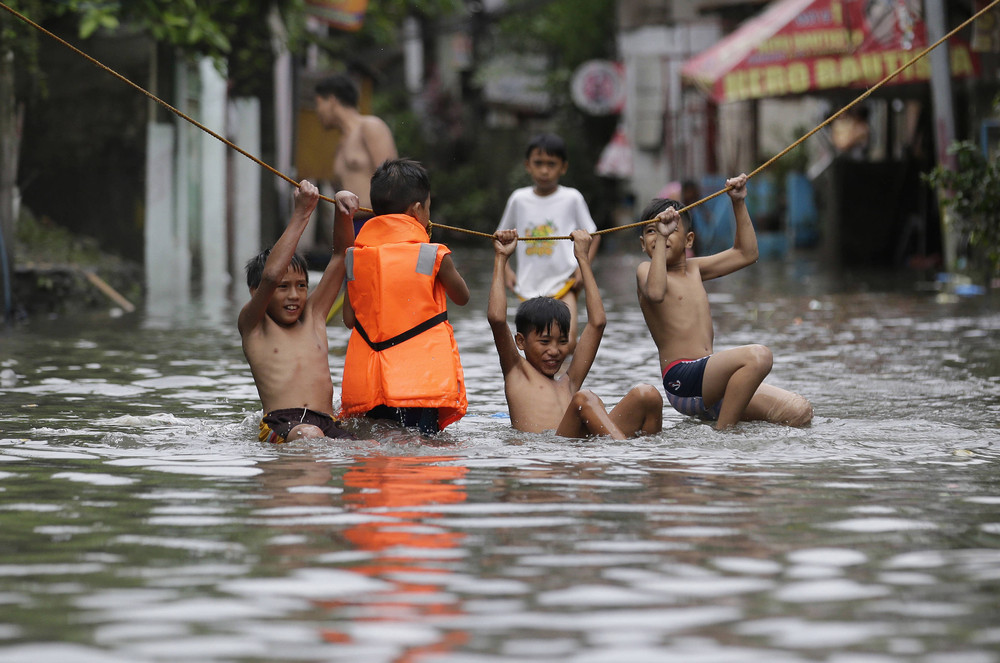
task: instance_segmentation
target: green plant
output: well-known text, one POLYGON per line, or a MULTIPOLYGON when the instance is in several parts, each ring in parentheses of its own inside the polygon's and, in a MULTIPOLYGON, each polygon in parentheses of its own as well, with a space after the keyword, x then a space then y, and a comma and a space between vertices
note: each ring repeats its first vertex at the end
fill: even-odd
POLYGON ((992 274, 1000 270, 1000 154, 987 158, 979 146, 970 141, 958 141, 949 146, 949 154, 954 156, 954 168, 942 163, 922 176, 925 182, 937 188, 941 205, 951 213, 952 229, 968 240, 969 246, 981 251, 992 274))

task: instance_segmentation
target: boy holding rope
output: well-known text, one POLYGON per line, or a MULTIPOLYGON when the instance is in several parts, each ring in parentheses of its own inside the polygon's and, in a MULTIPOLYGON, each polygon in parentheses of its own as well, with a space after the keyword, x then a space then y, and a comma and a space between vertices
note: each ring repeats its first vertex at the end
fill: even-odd
POLYGON ((347 294, 343 310, 344 325, 352 329, 344 364, 341 416, 389 420, 431 436, 461 418, 467 411, 467 398, 459 352, 447 314, 448 299, 461 307, 469 301, 470 290, 455 266, 448 246, 429 242, 431 196, 428 172, 420 163, 407 159, 393 159, 381 163, 371 177, 370 195, 375 216, 364 224, 347 256, 347 294))
POLYGON ((304 179, 294 194, 294 209, 291 219, 274 246, 248 261, 246 270, 251 299, 241 310, 238 321, 243 350, 252 372, 265 415, 260 422, 259 440, 281 443, 302 438, 353 438, 334 418, 332 382, 329 367, 326 319, 343 281, 345 272, 345 251, 354 239, 352 217, 358 206, 358 197, 347 190, 336 193, 337 214, 333 236, 333 254, 316 289, 309 296, 307 266, 304 258, 294 252, 319 199, 319 189, 304 179))
POLYGON ((512 427, 528 432, 554 431, 559 436, 577 438, 593 435, 609 435, 615 439, 623 439, 639 434, 655 434, 662 429, 662 399, 657 389, 651 385, 634 386, 609 413, 601 400, 592 391, 580 389, 594 361, 606 322, 604 307, 589 263, 593 239, 587 231, 578 229, 571 232, 572 246, 586 293, 587 321, 567 371, 560 377, 555 377, 569 353, 570 310, 564 302, 550 297, 536 297, 520 303, 515 320, 516 335, 512 335, 507 322, 507 298, 504 281, 508 260, 518 243, 517 230, 499 230, 494 241, 495 259, 487 315, 498 351, 512 427))
POLYGON ((812 420, 812 407, 806 398, 762 382, 772 368, 772 352, 763 345, 742 346, 717 352, 713 351, 714 332, 707 293, 702 282, 729 274, 757 262, 758 254, 756 235, 745 203, 747 175, 741 175, 726 181, 736 220, 736 231, 732 248, 704 257, 686 258, 686 250, 695 241, 688 215, 677 213, 682 204, 670 199, 654 199, 640 217, 649 221, 641 229, 641 246, 651 260, 637 266, 637 285, 640 308, 658 351, 660 369, 668 401, 682 414, 715 421, 717 430, 730 428, 740 421, 764 421, 795 426, 805 426, 812 420))
MULTIPOLYGON (((515 229, 522 238, 538 238, 569 235, 575 228, 594 233, 597 229, 582 194, 575 188, 560 185, 559 180, 568 171, 568 156, 564 140, 555 134, 539 134, 532 138, 527 147, 524 165, 533 182, 532 186, 517 189, 510 195, 497 230, 515 229)), ((549 296, 564 301, 570 310, 570 355, 577 343, 577 295, 582 284, 580 271, 568 242, 540 239, 517 243, 516 272, 508 265, 505 269, 505 285, 523 300, 538 296, 549 296)), ((594 260, 600 240, 598 235, 591 244, 589 259, 594 260)))

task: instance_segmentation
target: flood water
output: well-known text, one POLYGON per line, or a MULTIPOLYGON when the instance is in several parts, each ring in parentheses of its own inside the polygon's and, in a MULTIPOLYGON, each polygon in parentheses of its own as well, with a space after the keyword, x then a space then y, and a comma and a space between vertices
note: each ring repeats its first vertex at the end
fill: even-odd
MULTIPOLYGON (((749 423, 726 435, 665 408, 663 433, 619 443, 606 439, 569 440, 510 431, 497 360, 485 316, 489 252, 458 248, 455 261, 474 289, 471 305, 451 311, 466 374, 470 414, 432 442, 392 428, 375 427, 372 440, 265 445, 256 441, 259 401, 234 328, 239 302, 217 309, 194 300, 169 316, 151 312, 37 319, 0 333, 0 662, 335 661, 375 663, 623 662, 768 663, 991 663, 1000 661, 1000 306, 996 296, 942 298, 911 274, 829 274, 807 259, 763 263, 710 284, 718 348, 764 342, 776 355, 770 382, 805 395, 815 406, 815 421, 804 430, 749 423)), ((635 254, 601 253, 597 271, 610 321, 588 385, 610 405, 637 382, 658 383, 655 353, 634 297, 635 254)), ((347 331, 331 325, 331 366, 338 395, 347 331)))

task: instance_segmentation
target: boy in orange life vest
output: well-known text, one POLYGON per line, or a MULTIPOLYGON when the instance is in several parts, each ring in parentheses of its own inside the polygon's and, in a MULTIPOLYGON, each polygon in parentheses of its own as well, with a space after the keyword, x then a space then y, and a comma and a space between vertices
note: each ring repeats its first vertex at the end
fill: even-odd
POLYGON ((316 289, 309 296, 306 261, 294 252, 319 199, 319 190, 305 179, 294 193, 295 203, 291 219, 274 246, 248 261, 246 270, 251 299, 240 311, 238 324, 243 350, 252 372, 265 414, 260 423, 260 440, 280 443, 306 437, 354 437, 341 428, 333 415, 333 389, 329 368, 326 321, 344 278, 344 256, 354 237, 352 217, 358 206, 358 197, 347 190, 336 193, 337 212, 333 240, 333 254, 316 289))
POLYGON ((529 432, 555 431, 557 435, 577 438, 592 435, 609 435, 615 439, 624 439, 640 433, 651 434, 659 432, 662 426, 662 398, 654 385, 634 386, 609 413, 602 402, 592 391, 580 389, 594 361, 606 322, 604 308, 590 265, 591 234, 578 228, 572 232, 573 251, 579 265, 586 296, 587 322, 581 334, 569 366, 563 376, 555 378, 569 352, 570 309, 564 302, 550 297, 537 297, 521 302, 515 319, 516 337, 511 334, 506 318, 505 268, 518 240, 516 230, 500 230, 494 237, 495 259, 487 315, 498 351, 512 426, 518 430, 529 432))
POLYGON ((371 178, 370 195, 375 216, 364 224, 346 258, 348 283, 343 312, 344 324, 353 330, 348 345, 343 374, 341 416, 360 416, 392 420, 431 435, 463 417, 467 409, 464 378, 453 330, 447 319, 447 299, 464 306, 470 299, 469 287, 456 269, 447 246, 429 243, 430 190, 428 173, 422 165, 406 158, 382 162, 371 178))

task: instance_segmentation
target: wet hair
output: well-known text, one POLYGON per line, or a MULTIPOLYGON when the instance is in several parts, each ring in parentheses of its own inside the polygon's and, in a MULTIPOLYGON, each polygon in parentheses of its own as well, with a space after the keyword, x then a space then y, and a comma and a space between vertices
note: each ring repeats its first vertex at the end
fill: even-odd
MULTIPOLYGON (((667 198, 654 198, 642 212, 638 221, 643 222, 653 219, 660 213, 671 207, 679 211, 686 206, 675 200, 667 198)), ((689 212, 685 211, 680 214, 682 231, 685 235, 692 230, 692 225, 689 212)), ((642 235, 644 229, 646 224, 639 226, 639 234, 642 235)))
POLYGON ((430 195, 429 175, 423 165, 411 159, 402 158, 385 161, 378 166, 371 178, 370 187, 370 197, 374 214, 376 215, 405 213, 408 207, 414 203, 425 203, 430 195))
POLYGON ((525 154, 525 160, 529 159, 533 151, 537 149, 542 152, 559 158, 563 161, 568 161, 567 149, 564 141, 560 136, 550 133, 543 133, 533 136, 529 142, 525 154))
POLYGON ((526 335, 532 331, 543 333, 550 330, 553 323, 558 326, 560 333, 568 333, 570 328, 570 311, 566 303, 557 299, 550 297, 539 296, 526 300, 519 305, 515 317, 515 328, 518 333, 526 335))
POLYGON ((318 81, 315 86, 315 93, 317 96, 324 97, 334 96, 340 103, 348 107, 357 108, 359 99, 359 93, 358 89, 351 79, 346 74, 333 74, 318 81))
MULTIPOLYGON (((245 266, 247 284, 250 289, 254 289, 259 287, 262 277, 265 264, 272 249, 266 249, 248 261, 245 266)), ((293 256, 290 265, 294 270, 304 274, 308 285, 308 264, 304 257, 296 253, 293 256)))

